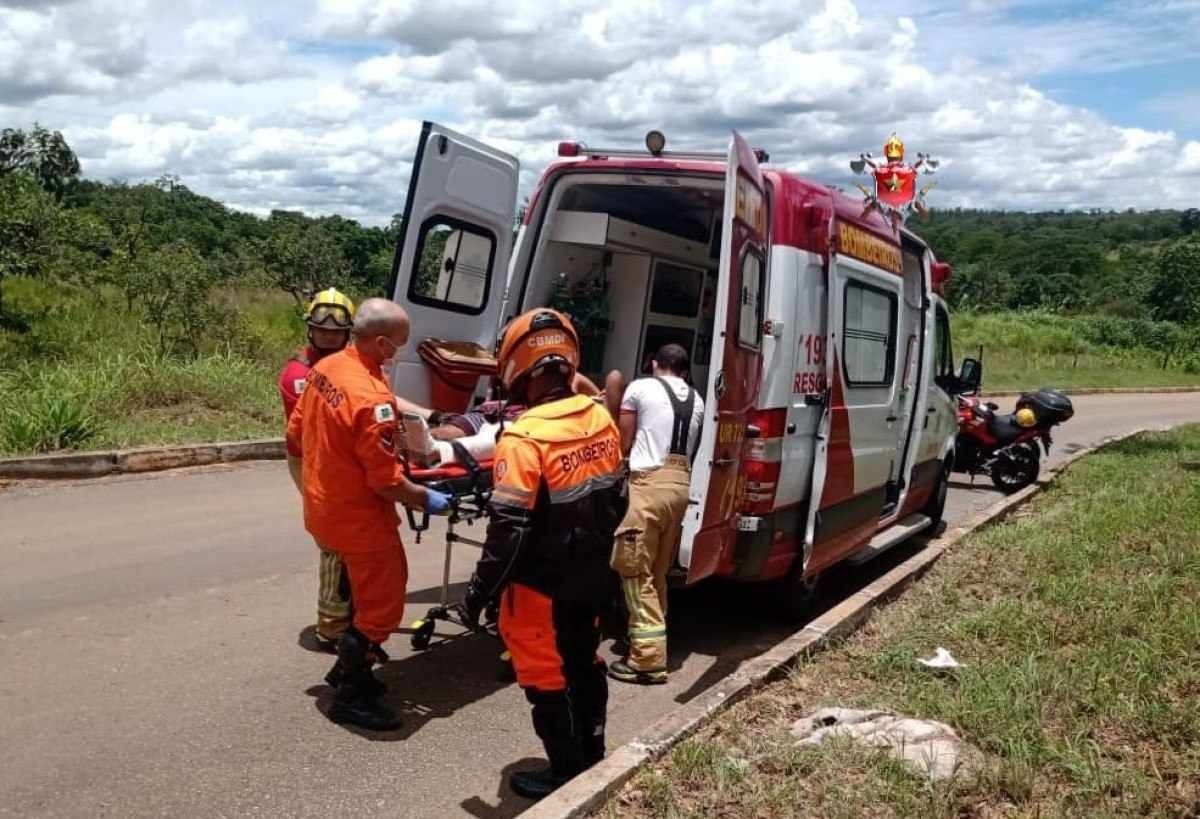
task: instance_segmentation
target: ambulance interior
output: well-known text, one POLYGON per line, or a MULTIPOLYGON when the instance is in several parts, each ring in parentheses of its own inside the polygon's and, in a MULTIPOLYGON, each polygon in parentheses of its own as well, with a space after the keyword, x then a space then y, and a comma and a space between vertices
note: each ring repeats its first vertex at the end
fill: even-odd
POLYGON ((657 348, 674 341, 690 351, 693 384, 706 393, 713 341, 724 180, 699 178, 580 175, 578 182, 567 177, 554 187, 529 270, 523 304, 562 306, 564 294, 576 308, 573 313, 590 317, 580 329, 582 349, 581 371, 599 385, 607 372, 617 369, 629 380, 638 377, 657 348))

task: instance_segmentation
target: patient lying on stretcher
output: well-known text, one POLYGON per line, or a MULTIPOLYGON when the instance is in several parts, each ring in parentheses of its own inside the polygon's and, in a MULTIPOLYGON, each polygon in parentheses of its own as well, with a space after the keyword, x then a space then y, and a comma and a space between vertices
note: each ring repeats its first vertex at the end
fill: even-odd
POLYGON ((482 422, 476 434, 440 440, 434 437, 426 420, 418 412, 404 411, 401 415, 404 430, 405 446, 410 465, 420 468, 431 468, 459 462, 458 448, 464 451, 477 461, 490 460, 502 427, 500 423, 482 422))
MULTIPOLYGON (((514 421, 526 408, 522 405, 498 400, 488 401, 465 413, 451 414, 425 408, 397 397, 403 423, 407 456, 412 465, 419 468, 429 468, 461 462, 457 450, 461 448, 477 461, 490 460, 503 425, 514 421)), ((573 385, 576 393, 586 395, 600 401, 605 397, 591 380, 577 373, 573 385)))

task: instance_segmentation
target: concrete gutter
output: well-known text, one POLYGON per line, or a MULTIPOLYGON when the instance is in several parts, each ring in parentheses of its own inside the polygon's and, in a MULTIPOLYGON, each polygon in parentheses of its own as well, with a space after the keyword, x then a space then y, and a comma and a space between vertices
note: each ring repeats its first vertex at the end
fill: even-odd
POLYGON ((6 459, 0 459, 0 479, 70 479, 99 477, 116 474, 128 474, 247 460, 263 460, 282 459, 286 456, 283 439, 264 439, 244 442, 226 442, 179 446, 74 453, 6 459))
POLYGON ((638 737, 613 752, 599 763, 520 815, 529 819, 564 819, 586 816, 599 808, 644 766, 652 763, 733 704, 749 696, 769 682, 783 676, 794 665, 856 630, 879 605, 895 597, 917 580, 951 547, 975 529, 1000 521, 1045 488, 1059 474, 1076 461, 1104 446, 1145 432, 1166 430, 1171 427, 1153 427, 1115 436, 1072 454, 1062 464, 1045 470, 1040 481, 970 516, 963 524, 950 529, 928 543, 926 548, 851 596, 763 654, 747 662, 702 695, 662 718, 638 737))

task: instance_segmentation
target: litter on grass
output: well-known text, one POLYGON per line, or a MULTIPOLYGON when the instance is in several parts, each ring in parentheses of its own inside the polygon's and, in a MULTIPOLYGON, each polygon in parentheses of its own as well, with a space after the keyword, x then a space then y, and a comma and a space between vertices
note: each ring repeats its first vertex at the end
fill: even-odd
POLYGON ((954 669, 964 667, 951 654, 947 649, 940 646, 936 648, 934 656, 928 659, 918 659, 919 663, 927 667, 937 669, 954 669))
POLYGON ((790 731, 802 745, 817 745, 832 737, 844 737, 870 747, 887 749, 890 755, 933 780, 946 780, 968 768, 978 753, 960 739, 951 727, 941 722, 911 718, 889 712, 850 709, 834 707, 821 709, 795 722, 790 731))

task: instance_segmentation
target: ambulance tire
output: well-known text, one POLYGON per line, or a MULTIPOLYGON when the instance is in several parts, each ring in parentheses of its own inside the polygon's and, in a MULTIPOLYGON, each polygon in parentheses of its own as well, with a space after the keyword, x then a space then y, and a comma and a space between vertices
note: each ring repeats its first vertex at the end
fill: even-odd
POLYGON ((803 622, 811 619, 821 592, 821 573, 805 578, 803 578, 799 559, 796 566, 787 577, 774 582, 773 595, 775 606, 781 615, 790 622, 803 622))
POLYGON ((940 528, 943 520, 948 495, 950 475, 953 467, 953 456, 949 456, 945 462, 930 497, 921 513, 929 517, 932 522, 927 532, 931 534, 936 534, 940 528))

